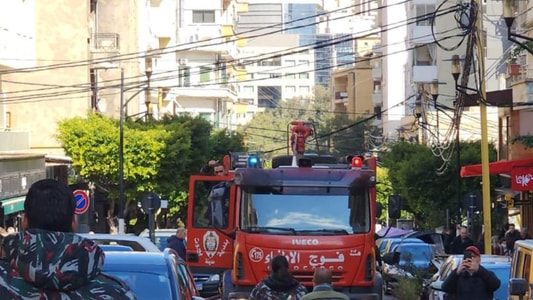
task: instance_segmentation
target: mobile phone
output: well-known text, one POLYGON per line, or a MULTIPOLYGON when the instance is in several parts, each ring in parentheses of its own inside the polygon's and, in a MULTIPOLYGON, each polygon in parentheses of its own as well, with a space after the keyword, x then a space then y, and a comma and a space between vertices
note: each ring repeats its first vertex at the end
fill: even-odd
POLYGON ((464 260, 471 258, 472 258, 472 253, 470 252, 465 252, 463 257, 463 261, 464 260))

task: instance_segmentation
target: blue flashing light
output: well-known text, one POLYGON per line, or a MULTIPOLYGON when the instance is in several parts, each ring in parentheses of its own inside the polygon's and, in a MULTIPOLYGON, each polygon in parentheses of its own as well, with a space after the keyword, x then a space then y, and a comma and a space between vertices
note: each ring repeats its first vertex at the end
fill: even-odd
POLYGON ((258 168, 259 164, 259 158, 254 154, 250 154, 248 158, 248 168, 258 168))

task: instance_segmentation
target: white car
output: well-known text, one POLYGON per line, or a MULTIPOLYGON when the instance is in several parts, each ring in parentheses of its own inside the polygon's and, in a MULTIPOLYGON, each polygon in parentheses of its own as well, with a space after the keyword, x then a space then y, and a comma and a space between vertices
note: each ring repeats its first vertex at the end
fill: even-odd
MULTIPOLYGON (((176 234, 176 229, 156 229, 154 233, 155 240, 155 244, 162 252, 166 247, 168 238, 176 234)), ((149 240, 149 231, 147 228, 138 235, 149 240)))
POLYGON ((96 243, 100 245, 115 245, 126 246, 130 247, 133 251, 148 252, 161 252, 161 250, 153 243, 148 239, 141 237, 133 235, 106 234, 96 234, 86 233, 84 234, 78 234, 81 236, 92 240, 96 243))

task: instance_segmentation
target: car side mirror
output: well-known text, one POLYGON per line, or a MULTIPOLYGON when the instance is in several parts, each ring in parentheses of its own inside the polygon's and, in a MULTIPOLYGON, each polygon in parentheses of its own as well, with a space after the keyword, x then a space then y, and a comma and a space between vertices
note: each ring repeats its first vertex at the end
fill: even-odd
POLYGON ((528 288, 528 284, 526 280, 522 278, 512 278, 510 279, 509 280, 509 294, 512 295, 519 296, 523 296, 525 295, 528 288))
POLYGON ((393 265, 399 263, 400 259, 400 253, 398 252, 390 252, 385 254, 384 254, 382 258, 383 262, 388 263, 386 264, 393 265))

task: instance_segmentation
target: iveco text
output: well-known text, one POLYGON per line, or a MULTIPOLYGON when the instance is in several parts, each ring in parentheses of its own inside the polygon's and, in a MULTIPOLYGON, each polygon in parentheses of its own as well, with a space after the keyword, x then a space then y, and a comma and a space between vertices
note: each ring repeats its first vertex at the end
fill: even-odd
POLYGON ((292 241, 292 245, 318 245, 319 243, 318 239, 293 239, 292 241))

